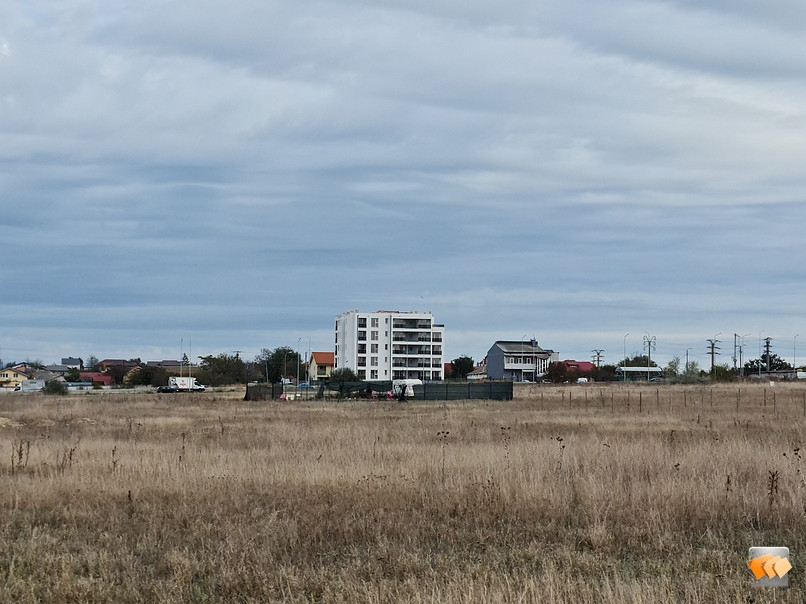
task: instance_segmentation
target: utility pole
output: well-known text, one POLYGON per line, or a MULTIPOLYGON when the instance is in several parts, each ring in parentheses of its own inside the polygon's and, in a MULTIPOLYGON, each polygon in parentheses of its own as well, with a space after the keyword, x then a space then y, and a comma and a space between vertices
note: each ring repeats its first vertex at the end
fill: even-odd
POLYGON ((740 336, 734 332, 734 348, 732 360, 733 360, 733 364, 734 374, 737 374, 737 353, 739 338, 740 336))
POLYGON ((765 343, 764 347, 766 360, 766 368, 768 375, 771 371, 771 337, 767 337, 764 341, 765 343))
POLYGON ((716 345, 721 341, 714 337, 715 338, 705 340, 709 343, 709 353, 711 357, 711 374, 715 373, 714 372, 715 360, 715 355, 721 354, 717 351, 721 348, 716 345))
POLYGON ((651 336, 647 333, 643 338, 644 346, 647 350, 647 381, 651 380, 650 379, 651 353, 656 346, 656 340, 655 336, 651 336))
POLYGON ((595 363, 597 367, 597 369, 600 368, 601 364, 602 354, 604 351, 604 349, 595 349, 591 351, 595 354, 593 354, 592 359, 595 363))

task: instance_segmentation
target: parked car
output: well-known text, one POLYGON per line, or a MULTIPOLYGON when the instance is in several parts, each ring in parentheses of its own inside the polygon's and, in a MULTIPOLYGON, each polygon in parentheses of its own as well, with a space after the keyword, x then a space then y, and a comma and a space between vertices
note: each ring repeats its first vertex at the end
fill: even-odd
POLYGON ((300 382, 298 386, 298 389, 314 389, 315 387, 311 385, 307 382, 300 382))

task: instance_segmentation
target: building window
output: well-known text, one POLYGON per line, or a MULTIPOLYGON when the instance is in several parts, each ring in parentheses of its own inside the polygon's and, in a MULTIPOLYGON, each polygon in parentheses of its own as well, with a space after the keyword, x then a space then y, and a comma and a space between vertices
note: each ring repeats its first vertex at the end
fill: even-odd
POLYGON ((379 319, 376 317, 375 317, 371 319, 371 327, 378 327, 379 325, 379 319))
POLYGON ((378 357, 373 357, 375 356, 371 357, 370 362, 371 366, 378 366, 378 357))
POLYGON ((371 344, 371 352, 377 354, 378 352, 378 344, 371 344))
POLYGON ((371 370, 370 374, 370 378, 373 379, 378 379, 378 371, 376 370, 371 370))
POLYGON ((361 341, 365 341, 366 339, 366 331, 358 331, 358 340, 361 341))
POLYGON ((361 367, 365 367, 366 365, 366 357, 360 356, 362 357, 358 357, 358 366, 361 367))
POLYGON ((360 354, 365 354, 366 352, 366 344, 360 344, 359 343, 357 352, 360 354))
POLYGON ((378 331, 371 331, 371 340, 378 340, 378 331))
POLYGON ((364 370, 359 370, 358 373, 358 378, 361 380, 365 380, 366 378, 366 371, 364 370))
POLYGON ((361 328, 366 328, 366 318, 358 318, 358 327, 361 328))

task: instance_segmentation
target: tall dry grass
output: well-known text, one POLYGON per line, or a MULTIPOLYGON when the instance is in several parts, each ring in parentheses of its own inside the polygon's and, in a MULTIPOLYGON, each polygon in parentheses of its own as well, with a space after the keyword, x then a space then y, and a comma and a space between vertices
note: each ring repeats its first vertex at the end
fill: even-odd
POLYGON ((233 395, 127 396, 6 396, 0 399, 0 601, 409 601, 674 602, 804 600, 800 577, 806 538, 805 390, 796 386, 688 387, 537 388, 514 402, 245 404, 233 395), (754 589, 743 566, 748 547, 783 544, 792 550, 791 589, 773 594, 754 589))

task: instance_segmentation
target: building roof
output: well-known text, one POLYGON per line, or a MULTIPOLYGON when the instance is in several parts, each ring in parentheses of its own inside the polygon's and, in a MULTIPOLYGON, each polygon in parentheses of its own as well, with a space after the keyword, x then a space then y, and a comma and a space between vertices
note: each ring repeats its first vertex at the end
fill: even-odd
POLYGON ((125 365, 130 364, 128 360, 122 359, 105 359, 99 362, 103 365, 108 365, 112 366, 119 365, 125 365))
POLYGON ((312 357, 314 362, 318 365, 335 365, 335 354, 332 352, 312 352, 312 357))
POLYGON ((42 369, 34 372, 32 376, 33 379, 38 379, 42 380, 49 381, 58 377, 62 377, 57 373, 51 371, 47 369, 42 369))
POLYGON ((560 362, 569 370, 575 370, 583 372, 591 372, 596 370, 596 367, 594 363, 587 361, 564 360, 560 362))
POLYGON ((162 360, 160 361, 147 361, 146 366, 151 367, 159 367, 168 368, 175 367, 179 367, 183 364, 177 360, 162 360))
POLYGON ((660 367, 656 367, 652 366, 648 367, 635 367, 627 366, 629 367, 620 366, 616 368, 616 372, 629 373, 662 373, 664 370, 660 367))
POLYGON ((533 347, 530 339, 528 342, 527 340, 519 341, 497 341, 492 345, 497 347, 506 353, 539 353, 545 353, 550 355, 554 353, 554 351, 549 349, 544 349, 539 346, 536 341, 533 347))
POLYGON ((83 360, 79 358, 67 357, 61 359, 61 365, 77 366, 81 365, 82 361, 83 360))

